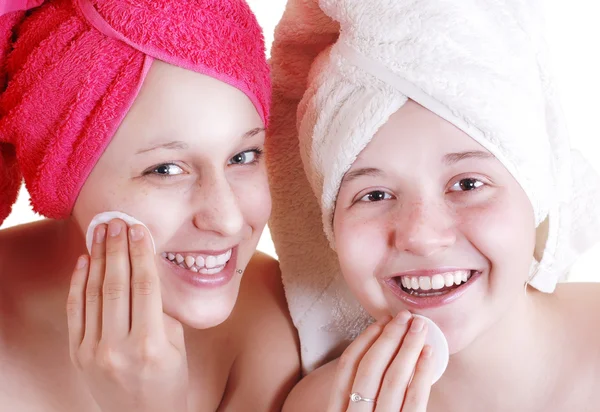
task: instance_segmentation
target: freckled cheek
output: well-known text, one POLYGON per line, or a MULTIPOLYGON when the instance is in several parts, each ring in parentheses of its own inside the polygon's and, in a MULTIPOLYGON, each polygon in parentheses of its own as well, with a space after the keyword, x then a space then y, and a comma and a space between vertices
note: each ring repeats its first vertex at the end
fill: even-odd
POLYGON ((154 238, 157 248, 160 249, 166 242, 175 237, 177 233, 187 222, 191 220, 194 214, 194 209, 190 199, 190 194, 185 192, 177 193, 167 192, 159 188, 153 189, 138 189, 130 191, 130 195, 121 197, 120 199, 114 200, 113 209, 122 211, 132 216, 141 221, 148 227, 154 238))
POLYGON ((372 277, 374 273, 381 265, 388 248, 386 224, 382 219, 359 217, 361 216, 346 214, 336 219, 334 231, 335 230, 336 249, 342 270, 349 282, 365 280, 372 277))

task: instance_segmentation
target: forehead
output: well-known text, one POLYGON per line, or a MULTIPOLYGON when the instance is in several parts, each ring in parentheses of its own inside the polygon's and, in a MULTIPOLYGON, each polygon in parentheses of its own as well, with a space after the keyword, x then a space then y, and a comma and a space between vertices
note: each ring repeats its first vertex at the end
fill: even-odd
POLYGON ((389 120, 379 129, 370 142, 357 159, 357 163, 372 156, 383 157, 394 157, 398 160, 407 161, 423 156, 428 157, 436 154, 436 160, 447 153, 471 151, 486 151, 483 147, 468 135, 450 123, 413 101, 408 100, 406 104, 396 112, 390 116, 389 120))
POLYGON ((230 136, 239 136, 253 128, 262 126, 262 121, 250 99, 241 91, 225 83, 208 76, 155 60, 130 110, 125 117, 119 131, 128 133, 130 137, 134 135, 147 136, 155 139, 157 134, 163 135, 168 134, 171 139, 175 136, 183 139, 209 135, 215 138, 226 138, 230 136))

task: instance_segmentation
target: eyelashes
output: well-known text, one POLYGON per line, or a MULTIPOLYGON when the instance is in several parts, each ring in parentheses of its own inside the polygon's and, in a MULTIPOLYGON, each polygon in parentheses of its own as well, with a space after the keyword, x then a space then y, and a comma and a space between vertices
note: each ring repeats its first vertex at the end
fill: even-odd
MULTIPOLYGON (((462 193, 467 194, 475 193, 483 189, 488 185, 480 179, 469 177, 467 178, 463 178, 459 180, 447 189, 447 192, 454 194, 458 194, 462 193)), ((392 199, 395 198, 393 194, 383 189, 371 190, 365 194, 361 195, 355 203, 374 203, 392 199)))
MULTIPOLYGON (((162 179, 170 178, 181 175, 186 174, 184 168, 175 162, 165 162, 153 166, 145 170, 142 174, 142 176, 155 177, 162 179)), ((250 166, 258 164, 263 157, 264 151, 257 147, 252 148, 238 153, 229 159, 227 165, 230 166, 250 166)))
POLYGON ((263 155, 263 150, 257 147, 238 153, 229 160, 228 164, 233 165, 249 165, 258 163, 261 159, 263 155), (250 160, 247 159, 250 158, 250 160))

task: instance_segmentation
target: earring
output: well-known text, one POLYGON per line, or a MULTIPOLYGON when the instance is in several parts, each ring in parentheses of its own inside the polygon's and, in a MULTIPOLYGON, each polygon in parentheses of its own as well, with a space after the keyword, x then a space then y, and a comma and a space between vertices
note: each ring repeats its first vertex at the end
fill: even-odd
POLYGON ((242 269, 238 269, 237 268, 236 273, 241 275, 243 272, 243 270, 242 269))

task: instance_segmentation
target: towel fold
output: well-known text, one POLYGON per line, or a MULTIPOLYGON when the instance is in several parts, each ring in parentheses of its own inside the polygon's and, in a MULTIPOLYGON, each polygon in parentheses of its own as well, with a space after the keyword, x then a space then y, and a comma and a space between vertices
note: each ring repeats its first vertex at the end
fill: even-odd
POLYGON ((0 223, 7 217, 15 200, 23 177, 35 211, 49 218, 64 218, 68 216, 84 182, 111 139, 134 100, 154 59, 162 61, 216 78, 237 88, 248 96, 266 124, 270 105, 270 77, 261 30, 248 5, 242 0, 199 0, 182 2, 177 0, 50 0, 45 2, 0 0, 0 153, 0 223), (22 10, 38 6, 26 12, 22 10))
POLYGON ((523 188, 533 206, 537 226, 548 225, 543 256, 532 264, 530 285, 544 292, 552 292, 578 256, 600 238, 600 179, 581 157, 572 152, 547 61, 540 4, 537 0, 484 1, 414 0, 405 1, 377 0, 366 2, 359 0, 291 0, 275 35, 272 56, 274 87, 273 121, 269 136, 269 170, 273 187, 273 215, 270 226, 280 261, 291 313, 300 333, 304 367, 307 372, 334 355, 370 321, 342 280, 335 255, 326 245, 335 246, 332 225, 336 198, 343 176, 380 127, 410 98, 458 127, 497 157, 523 188))

